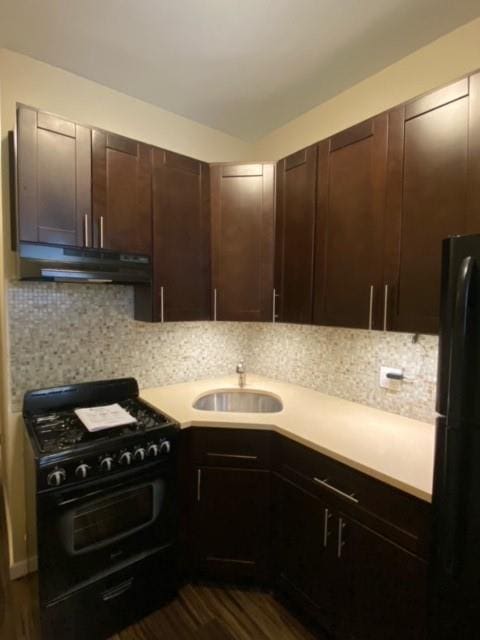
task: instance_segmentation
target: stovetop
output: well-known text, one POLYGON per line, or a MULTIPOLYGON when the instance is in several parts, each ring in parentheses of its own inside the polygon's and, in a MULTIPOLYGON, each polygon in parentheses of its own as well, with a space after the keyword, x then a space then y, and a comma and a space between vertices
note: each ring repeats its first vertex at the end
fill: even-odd
POLYGON ((116 427, 95 432, 89 432, 76 415, 73 408, 54 411, 42 411, 26 417, 37 444, 39 451, 43 454, 55 454, 89 445, 103 444, 113 440, 135 435, 146 434, 151 430, 169 426, 172 424, 166 417, 154 411, 135 398, 130 398, 117 403, 136 419, 136 422, 128 425, 116 427))

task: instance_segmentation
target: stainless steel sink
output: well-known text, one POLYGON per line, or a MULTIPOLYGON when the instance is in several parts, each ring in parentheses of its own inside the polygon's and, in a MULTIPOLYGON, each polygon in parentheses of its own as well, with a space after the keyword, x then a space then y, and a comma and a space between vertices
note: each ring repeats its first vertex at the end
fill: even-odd
POLYGON ((273 413, 281 411, 283 407, 281 400, 273 395, 266 392, 261 392, 238 390, 220 391, 211 392, 202 396, 196 400, 193 406, 196 409, 208 411, 234 412, 245 413, 273 413))

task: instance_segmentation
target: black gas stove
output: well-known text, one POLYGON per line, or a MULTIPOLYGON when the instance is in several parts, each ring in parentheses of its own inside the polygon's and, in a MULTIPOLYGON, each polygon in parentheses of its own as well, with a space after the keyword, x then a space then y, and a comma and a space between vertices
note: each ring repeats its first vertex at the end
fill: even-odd
POLYGON ((45 389, 28 392, 24 397, 23 416, 30 439, 36 474, 36 498, 39 580, 42 640, 70 637, 76 640, 107 638, 118 630, 150 612, 175 593, 177 582, 177 521, 176 458, 178 425, 139 400, 138 386, 133 377, 45 389), (93 432, 88 431, 75 413, 75 409, 115 404, 119 404, 136 420, 131 424, 93 432), (95 616, 88 615, 94 609, 95 616))
POLYGON ((175 423, 146 405, 138 397, 138 387, 135 379, 122 379, 57 387, 29 392, 25 395, 23 412, 25 421, 32 443, 39 470, 37 488, 41 489, 80 482, 107 473, 119 473, 169 455, 172 448, 172 440, 176 437, 177 427, 175 423), (88 431, 73 410, 80 408, 105 405, 117 403, 136 420, 132 424, 94 432, 88 431))

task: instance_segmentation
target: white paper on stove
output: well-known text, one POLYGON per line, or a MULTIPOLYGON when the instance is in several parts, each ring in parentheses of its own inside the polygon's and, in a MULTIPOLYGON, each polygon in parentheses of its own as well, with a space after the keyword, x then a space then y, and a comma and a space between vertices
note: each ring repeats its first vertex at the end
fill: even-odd
POLYGON ((89 431, 95 431, 117 427, 135 423, 137 420, 118 404, 87 408, 75 409, 74 412, 80 420, 89 431))

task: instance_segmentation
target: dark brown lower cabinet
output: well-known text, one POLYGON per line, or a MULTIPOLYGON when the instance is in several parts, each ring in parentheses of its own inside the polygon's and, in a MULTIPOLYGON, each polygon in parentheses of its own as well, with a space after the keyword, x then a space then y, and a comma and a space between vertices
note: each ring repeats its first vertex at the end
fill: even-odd
POLYGON ((330 551, 332 533, 330 527, 331 509, 327 503, 305 491, 290 481, 274 474, 272 480, 273 491, 274 519, 272 528, 273 540, 273 568, 276 586, 324 627, 333 633, 338 628, 344 609, 347 595, 339 567, 335 566, 335 557, 330 551))
POLYGON ((228 583, 247 582, 274 587, 276 592, 294 603, 296 608, 338 640, 426 640, 426 551, 428 544, 430 510, 428 504, 284 437, 261 430, 208 428, 192 428, 186 432, 181 477, 188 464, 187 502, 192 506, 184 520, 186 531, 184 556, 190 560, 192 577, 228 583))
POLYGON ((345 636, 356 640, 378 640, 395 639, 426 640, 426 562, 388 540, 374 531, 347 517, 340 515, 337 522, 343 526, 342 537, 342 548, 340 561, 348 567, 344 571, 348 576, 351 591, 349 618, 350 635, 345 636))
POLYGON ((264 470, 233 468, 198 467, 195 471, 194 537, 196 541, 195 566, 196 570, 201 576, 228 582, 254 581, 261 584, 267 581, 269 573, 268 551, 270 534, 270 473, 264 470))
POLYGON ((336 637, 346 640, 425 640, 426 584, 426 562, 345 514, 333 505, 309 493, 289 480, 275 474, 273 481, 274 511, 274 577, 277 588, 284 592, 312 617, 336 637))

